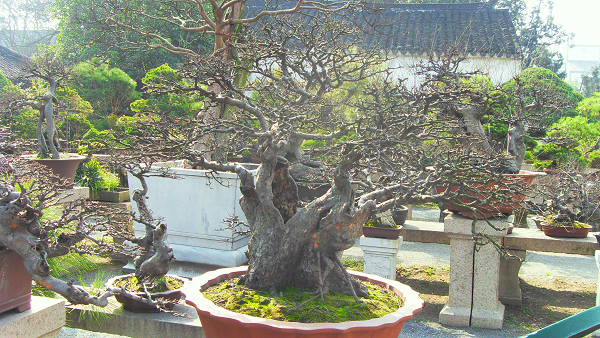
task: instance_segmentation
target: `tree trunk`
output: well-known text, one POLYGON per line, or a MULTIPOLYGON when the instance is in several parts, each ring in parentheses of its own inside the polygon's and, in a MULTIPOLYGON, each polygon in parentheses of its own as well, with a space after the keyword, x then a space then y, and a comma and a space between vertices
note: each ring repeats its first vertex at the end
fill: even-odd
POLYGON ((486 153, 490 151, 491 147, 481 123, 481 119, 484 115, 475 107, 470 106, 464 108, 458 109, 463 117, 467 131, 473 138, 474 140, 473 144, 478 150, 486 153))
POLYGON ((509 154, 514 156, 517 170, 520 169, 525 158, 526 151, 525 138, 527 131, 527 127, 522 120, 518 120, 515 124, 509 131, 508 144, 509 154))
MULTIPOLYGON (((261 156, 263 160, 255 184, 252 175, 246 171, 240 174, 242 196, 240 203, 248 221, 252 235, 249 245, 249 266, 244 285, 254 289, 274 291, 288 285, 310 288, 319 288, 319 271, 325 272, 324 290, 351 294, 351 290, 346 284, 343 272, 335 263, 337 255, 342 251, 351 247, 362 234, 362 226, 370 216, 374 206, 373 202, 367 203, 358 210, 354 208, 354 196, 346 167, 339 169, 332 188, 324 195, 302 208, 297 209, 297 199, 296 186, 288 171, 289 163, 281 157, 277 161, 276 150, 266 149, 272 153, 261 156), (289 195, 291 190, 294 196, 289 195)), ((360 283, 353 281, 354 288, 360 296, 365 294, 358 287, 360 283)))

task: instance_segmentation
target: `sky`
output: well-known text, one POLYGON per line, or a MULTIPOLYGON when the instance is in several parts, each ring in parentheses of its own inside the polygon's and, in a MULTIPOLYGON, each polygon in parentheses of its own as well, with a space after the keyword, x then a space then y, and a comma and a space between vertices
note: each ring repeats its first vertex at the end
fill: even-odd
MULTIPOLYGON (((575 35, 571 43, 579 45, 600 45, 600 0, 554 0, 554 5, 553 14, 555 23, 562 25, 565 30, 569 33, 574 33, 575 35)), ((530 8, 537 4, 539 0, 527 0, 527 5, 530 8)))

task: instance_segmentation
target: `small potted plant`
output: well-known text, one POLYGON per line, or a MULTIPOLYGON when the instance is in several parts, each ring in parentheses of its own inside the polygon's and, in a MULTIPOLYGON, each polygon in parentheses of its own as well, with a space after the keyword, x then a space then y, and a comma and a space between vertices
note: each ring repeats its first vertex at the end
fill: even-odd
POLYGON ((540 223, 542 229, 545 235, 552 237, 581 238, 586 238, 592 228, 592 226, 578 221, 571 217, 566 213, 559 213, 560 214, 546 216, 540 223))
POLYGON ((592 228, 600 223, 600 180, 593 175, 580 172, 567 165, 560 168, 556 174, 543 177, 538 186, 538 193, 543 199, 544 203, 537 206, 544 216, 543 218, 538 218, 537 222, 546 235, 556 237, 573 237, 582 238, 586 237, 592 228))
POLYGON ((36 130, 38 145, 38 153, 34 155, 23 155, 25 159, 31 160, 49 168, 55 176, 55 182, 66 183, 65 188, 73 188, 75 172, 79 164, 86 158, 77 154, 63 153, 59 152, 60 145, 56 125, 56 108, 59 103, 57 92, 61 81, 68 77, 68 69, 57 53, 49 49, 32 61, 26 57, 19 54, 18 63, 22 71, 31 78, 40 79, 40 88, 46 88, 45 92, 39 92, 38 86, 33 86, 25 90, 19 90, 10 106, 14 109, 21 109, 25 107, 30 107, 39 111, 39 116, 36 130))
POLYGON ((402 226, 395 224, 384 224, 379 217, 374 216, 366 222, 363 227, 363 233, 365 237, 369 237, 391 239, 399 239, 400 233, 402 226))

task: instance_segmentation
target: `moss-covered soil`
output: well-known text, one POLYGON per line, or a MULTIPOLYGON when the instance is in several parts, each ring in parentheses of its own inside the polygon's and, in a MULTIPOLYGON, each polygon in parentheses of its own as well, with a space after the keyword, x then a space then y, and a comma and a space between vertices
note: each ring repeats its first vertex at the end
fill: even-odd
POLYGON ((302 305, 306 301, 314 297, 315 290, 304 290, 293 287, 287 287, 280 291, 277 297, 273 297, 266 291, 256 291, 239 284, 239 277, 223 281, 203 291, 203 295, 217 305, 231 311, 257 317, 291 322, 314 323, 331 323, 378 318, 395 311, 402 306, 402 299, 392 292, 371 283, 363 282, 367 287, 370 298, 362 298, 360 303, 356 303, 352 297, 336 293, 332 293, 322 301, 319 297, 302 305))
MULTIPOLYGON (((159 276, 146 283, 146 287, 148 292, 152 293, 156 293, 179 289, 183 286, 183 282, 181 280, 168 276, 159 276)), ((115 286, 120 288, 123 287, 130 292, 143 292, 142 284, 138 284, 138 280, 133 274, 127 278, 122 279, 116 282, 115 286)))

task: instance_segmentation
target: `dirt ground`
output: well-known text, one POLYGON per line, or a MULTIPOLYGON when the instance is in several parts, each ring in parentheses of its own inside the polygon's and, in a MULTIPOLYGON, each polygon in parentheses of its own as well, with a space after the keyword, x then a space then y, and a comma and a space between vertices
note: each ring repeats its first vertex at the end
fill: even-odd
MULTIPOLYGON (((521 306, 506 305, 505 310, 505 316, 504 327, 508 329, 515 329, 522 333, 535 331, 574 314, 595 306, 596 290, 596 284, 590 281, 583 282, 572 278, 543 276, 521 278, 521 287, 523 302, 521 306)), ((437 322, 440 311, 448 299, 449 268, 423 267, 417 268, 397 268, 397 280, 408 285, 420 294, 425 303, 422 311, 415 315, 415 320, 432 321, 437 322)))

